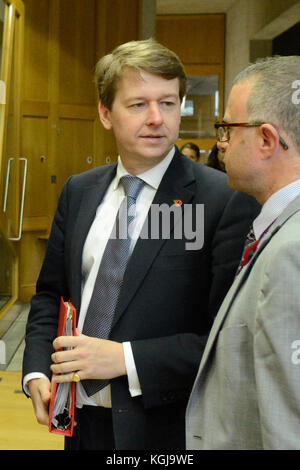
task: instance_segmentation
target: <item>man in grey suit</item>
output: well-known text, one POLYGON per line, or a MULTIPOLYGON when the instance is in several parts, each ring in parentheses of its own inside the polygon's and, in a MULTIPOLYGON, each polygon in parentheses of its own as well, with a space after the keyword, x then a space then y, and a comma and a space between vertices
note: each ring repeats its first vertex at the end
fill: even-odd
POLYGON ((186 416, 187 449, 300 449, 300 164, 300 57, 268 57, 249 66, 237 76, 230 94, 223 123, 216 124, 219 148, 225 151, 225 160, 230 186, 255 197, 263 208, 253 224, 255 243, 245 251, 241 268, 218 313, 208 339, 189 401, 186 416))

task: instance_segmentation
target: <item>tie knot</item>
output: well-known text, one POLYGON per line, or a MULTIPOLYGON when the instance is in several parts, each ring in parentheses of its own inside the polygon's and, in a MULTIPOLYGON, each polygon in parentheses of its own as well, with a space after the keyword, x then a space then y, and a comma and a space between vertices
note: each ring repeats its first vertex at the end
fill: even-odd
POLYGON ((123 176, 120 181, 123 186, 126 197, 130 197, 136 200, 140 191, 144 185, 144 181, 137 177, 131 176, 123 176))
POLYGON ((254 232, 253 225, 251 225, 249 231, 247 235, 246 240, 247 245, 248 245, 255 242, 256 240, 255 234, 254 232))

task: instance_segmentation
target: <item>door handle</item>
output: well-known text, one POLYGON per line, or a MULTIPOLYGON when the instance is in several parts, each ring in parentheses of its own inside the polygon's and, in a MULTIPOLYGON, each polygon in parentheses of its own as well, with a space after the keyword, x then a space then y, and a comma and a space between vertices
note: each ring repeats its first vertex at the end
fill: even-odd
POLYGON ((7 167, 6 180, 5 189, 3 207, 3 212, 5 213, 7 208, 7 204, 8 190, 10 173, 11 163, 14 159, 13 157, 11 158, 9 158, 8 161, 7 167))
POLYGON ((18 236, 14 238, 10 236, 9 240, 14 241, 20 241, 22 236, 23 218, 24 211, 25 193, 27 178, 27 169, 28 163, 26 158, 19 158, 20 161, 24 161, 24 170, 23 179, 22 192, 20 209, 19 226, 19 231, 18 236))

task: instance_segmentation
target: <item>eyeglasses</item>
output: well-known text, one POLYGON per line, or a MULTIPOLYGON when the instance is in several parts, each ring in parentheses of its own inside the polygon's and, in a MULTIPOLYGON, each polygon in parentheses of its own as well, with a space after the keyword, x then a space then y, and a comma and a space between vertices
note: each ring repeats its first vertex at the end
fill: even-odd
MULTIPOLYGON (((229 142, 230 138, 230 128, 233 127, 245 127, 243 128, 259 127, 264 124, 266 124, 264 122, 244 123, 230 123, 220 122, 222 123, 217 123, 213 126, 215 127, 217 140, 221 142, 229 142)), ((280 143, 284 149, 285 151, 289 148, 283 138, 279 135, 279 139, 280 143)))

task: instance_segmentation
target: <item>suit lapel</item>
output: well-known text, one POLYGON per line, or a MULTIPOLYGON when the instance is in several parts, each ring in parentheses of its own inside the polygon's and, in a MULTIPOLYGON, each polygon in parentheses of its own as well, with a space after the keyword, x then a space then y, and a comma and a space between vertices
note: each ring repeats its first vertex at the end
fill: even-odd
POLYGON ((261 241, 253 257, 241 272, 232 285, 217 315, 211 330, 208 340, 201 362, 198 374, 199 375, 203 369, 217 338, 217 336, 236 297, 249 276, 253 267, 259 256, 274 236, 289 219, 295 214, 300 211, 300 195, 292 201, 277 219, 271 229, 266 234, 261 241))
MULTIPOLYGON (((136 245, 129 262, 125 273, 122 287, 113 323, 114 326, 123 313, 145 277, 158 254, 168 237, 156 239, 151 239, 149 230, 149 239, 138 238, 136 245)), ((188 164, 183 157, 176 153, 165 174, 157 191, 154 199, 151 205, 160 205, 165 204, 170 207, 174 204, 174 200, 180 200, 182 204, 177 214, 182 217, 182 210, 185 204, 189 203, 192 199, 194 195, 194 190, 190 188, 195 179, 192 169, 192 165, 188 164)), ((170 225, 170 234, 172 233, 176 222, 176 214, 174 220, 171 216, 170 225)), ((150 214, 150 210, 145 222, 148 225, 148 219, 150 214)))

